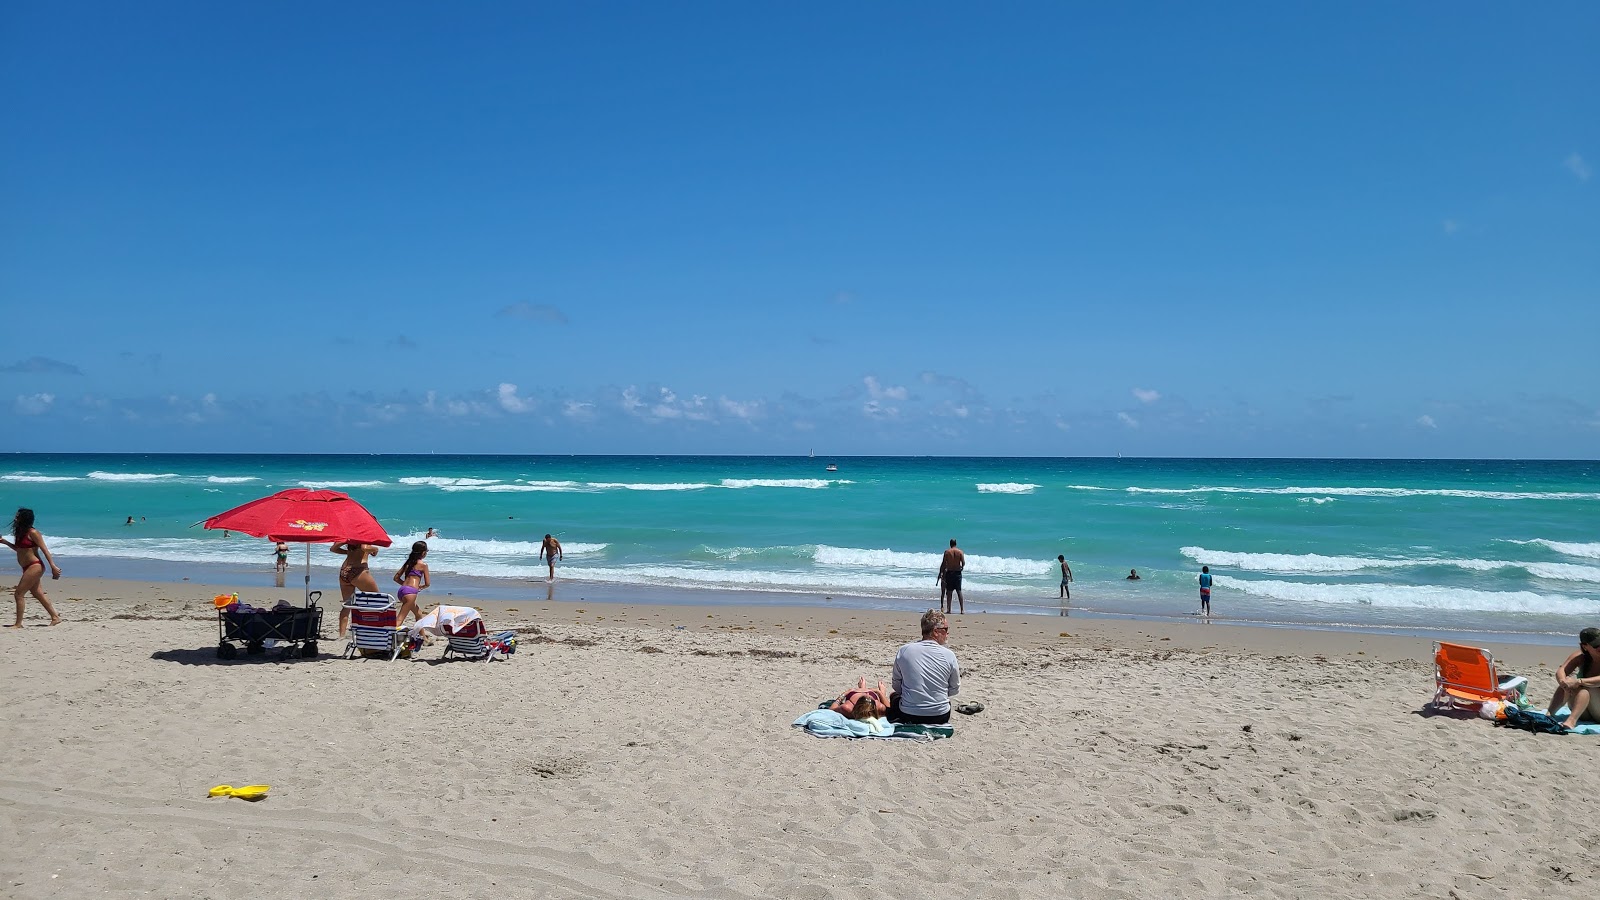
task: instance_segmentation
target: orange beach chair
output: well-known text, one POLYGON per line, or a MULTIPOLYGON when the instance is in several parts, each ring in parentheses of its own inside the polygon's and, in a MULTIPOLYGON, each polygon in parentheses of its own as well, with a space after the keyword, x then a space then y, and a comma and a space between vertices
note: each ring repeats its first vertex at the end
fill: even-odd
POLYGON ((1432 703, 1436 708, 1445 709, 1457 708, 1476 710, 1486 701, 1516 701, 1526 690, 1527 678, 1519 676, 1501 676, 1490 652, 1485 649, 1447 642, 1435 642, 1436 691, 1432 703))

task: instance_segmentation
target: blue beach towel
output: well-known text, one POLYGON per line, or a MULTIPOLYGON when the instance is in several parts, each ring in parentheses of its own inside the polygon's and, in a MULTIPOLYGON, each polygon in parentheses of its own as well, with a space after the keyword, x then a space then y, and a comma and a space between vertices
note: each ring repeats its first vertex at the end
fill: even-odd
MULTIPOLYGON (((1573 734, 1591 735, 1600 734, 1600 724, 1588 722, 1581 722, 1566 733, 1573 734)), ((1570 715, 1570 711, 1569 707, 1563 706, 1555 713, 1554 717, 1558 720, 1563 720, 1570 715)))
POLYGON ((877 738, 911 740, 924 742, 953 736, 953 727, 949 725, 895 725, 890 733, 875 733, 867 723, 850 719, 835 711, 828 709, 815 709, 801 715, 791 724, 818 738, 877 738))

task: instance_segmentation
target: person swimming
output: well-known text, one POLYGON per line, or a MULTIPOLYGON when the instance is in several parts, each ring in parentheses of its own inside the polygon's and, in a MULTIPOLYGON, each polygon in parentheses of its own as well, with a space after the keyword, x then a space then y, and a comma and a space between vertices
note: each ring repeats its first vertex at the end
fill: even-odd
POLYGON ((1141 580, 1141 578, 1135 569, 1130 569, 1130 574, 1126 576, 1125 580, 1141 580))

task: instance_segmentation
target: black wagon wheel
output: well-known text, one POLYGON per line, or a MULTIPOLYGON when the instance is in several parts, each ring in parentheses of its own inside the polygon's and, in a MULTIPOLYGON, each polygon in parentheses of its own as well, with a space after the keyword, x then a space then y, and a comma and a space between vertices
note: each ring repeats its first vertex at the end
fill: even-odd
POLYGON ((237 648, 228 642, 223 642, 218 645, 217 652, 218 659, 232 659, 237 657, 238 653, 237 648))

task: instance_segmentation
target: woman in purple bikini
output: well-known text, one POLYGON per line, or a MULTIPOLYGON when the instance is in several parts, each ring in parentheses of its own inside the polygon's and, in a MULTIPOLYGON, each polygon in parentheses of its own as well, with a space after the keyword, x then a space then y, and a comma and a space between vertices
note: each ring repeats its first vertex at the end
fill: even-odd
POLYGON ((428 566, 423 560, 429 549, 425 541, 417 541, 413 545, 410 553, 404 563, 396 572, 393 578, 394 582, 399 585, 398 598, 400 602, 399 623, 404 624, 408 611, 413 618, 420 621, 421 615, 417 598, 421 591, 431 586, 428 566))
POLYGON ((34 527, 35 515, 32 509, 19 508, 12 523, 12 540, 0 539, 0 543, 16 551, 21 574, 14 590, 16 609, 15 624, 7 627, 22 628, 26 594, 31 592, 49 616, 51 625, 60 624, 61 619, 40 586, 47 562, 53 579, 60 579, 62 572, 56 564, 39 531, 34 527))

